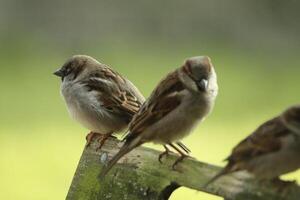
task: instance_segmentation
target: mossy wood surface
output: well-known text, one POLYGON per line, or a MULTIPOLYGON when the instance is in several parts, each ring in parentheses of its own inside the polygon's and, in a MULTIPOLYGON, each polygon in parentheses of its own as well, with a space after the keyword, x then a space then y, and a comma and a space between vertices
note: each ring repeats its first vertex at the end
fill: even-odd
POLYGON ((168 199, 172 192, 179 187, 185 187, 221 196, 228 200, 300 200, 300 188, 297 186, 291 186, 283 190, 278 188, 270 183, 259 183, 245 173, 238 173, 221 178, 207 188, 203 188, 203 185, 217 173, 221 168, 189 158, 177 165, 177 171, 171 169, 172 164, 177 157, 173 154, 163 158, 163 164, 158 162, 158 156, 161 152, 145 147, 140 147, 125 156, 108 174, 104 180, 98 180, 98 176, 104 163, 105 165, 118 150, 121 145, 116 139, 110 139, 105 144, 100 151, 95 151, 98 144, 95 139, 88 148, 85 148, 81 158, 67 196, 66 200, 103 200, 107 199, 116 200, 161 200, 168 199))

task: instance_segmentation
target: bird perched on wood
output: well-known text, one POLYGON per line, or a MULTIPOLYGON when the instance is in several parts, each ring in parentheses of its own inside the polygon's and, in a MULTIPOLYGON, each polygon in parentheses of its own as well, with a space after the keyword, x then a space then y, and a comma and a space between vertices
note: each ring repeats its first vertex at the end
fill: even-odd
POLYGON ((62 79, 61 92, 65 100, 69 112, 71 116, 85 127, 92 132, 86 136, 88 146, 93 138, 98 134, 102 135, 99 148, 104 144, 105 140, 115 132, 122 130, 127 127, 133 116, 137 112, 144 101, 144 97, 140 92, 129 80, 125 78, 105 64, 100 63, 92 57, 84 55, 76 55, 71 58, 58 70, 54 74, 62 79))
POLYGON ((206 186, 224 175, 239 171, 246 170, 255 175, 256 178, 260 180, 271 180, 278 182, 280 175, 291 172, 300 168, 300 104, 289 108, 280 115, 266 122, 260 126, 249 136, 238 144, 233 150, 231 154, 227 159, 228 163, 223 170, 222 170, 206 184, 206 186))
POLYGON ((161 144, 166 148, 166 152, 169 152, 167 145, 172 147, 182 155, 174 164, 173 167, 186 156, 183 152, 173 144, 188 135, 193 127, 204 119, 212 110, 218 92, 217 77, 213 66, 208 56, 200 56, 188 58, 183 65, 183 66, 168 74, 158 85, 154 90, 151 95, 142 106, 129 125, 129 132, 125 138, 125 142, 119 151, 101 171, 100 178, 104 176, 119 159, 133 149, 147 142, 151 142, 161 144))

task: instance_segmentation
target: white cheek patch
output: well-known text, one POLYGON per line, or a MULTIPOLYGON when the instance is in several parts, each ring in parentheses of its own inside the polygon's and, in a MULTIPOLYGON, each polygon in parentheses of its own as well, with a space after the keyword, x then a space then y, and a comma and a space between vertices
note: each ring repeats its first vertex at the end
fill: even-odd
POLYGON ((212 69, 211 76, 210 76, 208 84, 208 91, 209 91, 215 96, 217 96, 218 92, 217 76, 213 68, 212 69))

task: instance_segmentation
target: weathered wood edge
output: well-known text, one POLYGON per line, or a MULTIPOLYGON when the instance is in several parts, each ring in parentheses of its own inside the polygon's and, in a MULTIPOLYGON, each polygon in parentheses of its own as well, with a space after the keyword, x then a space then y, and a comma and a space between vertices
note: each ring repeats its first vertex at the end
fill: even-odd
POLYGON ((119 149, 121 145, 116 139, 110 139, 97 153, 96 148, 98 144, 95 139, 89 147, 84 149, 83 153, 76 171, 66 199, 70 200, 99 199, 128 199, 132 200, 139 199, 168 199, 172 192, 176 189, 181 186, 217 195, 226 199, 245 200, 300 200, 300 187, 295 185, 284 190, 280 190, 275 186, 270 183, 259 183, 246 173, 238 173, 221 178, 217 181, 206 188, 202 186, 215 175, 221 168, 213 165, 201 162, 191 158, 185 160, 177 166, 177 171, 172 170, 171 166, 177 155, 171 155, 164 159, 162 165, 158 161, 158 156, 161 152, 145 147, 140 147, 125 156, 109 173, 104 180, 98 180, 98 176, 103 165, 107 163, 111 158, 119 149))

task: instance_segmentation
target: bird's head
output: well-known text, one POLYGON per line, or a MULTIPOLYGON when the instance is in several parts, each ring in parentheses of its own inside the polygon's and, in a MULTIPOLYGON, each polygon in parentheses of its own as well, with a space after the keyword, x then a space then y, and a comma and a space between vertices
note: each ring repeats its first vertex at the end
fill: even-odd
POLYGON ((89 68, 91 68, 96 65, 99 64, 98 61, 93 58, 89 56, 83 55, 76 55, 74 56, 73 56, 64 63, 63 66, 53 73, 57 76, 60 77, 61 77, 62 81, 66 80, 70 81, 74 80, 81 74, 89 68))
POLYGON ((216 92, 217 92, 218 88, 216 74, 213 66, 209 57, 207 56, 198 56, 196 57, 192 57, 185 60, 184 65, 180 68, 179 72, 179 76, 182 82, 188 90, 199 93, 216 92))

